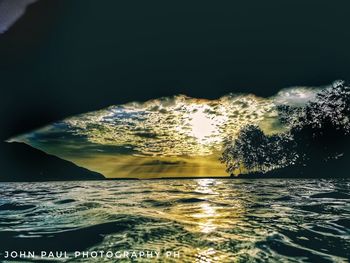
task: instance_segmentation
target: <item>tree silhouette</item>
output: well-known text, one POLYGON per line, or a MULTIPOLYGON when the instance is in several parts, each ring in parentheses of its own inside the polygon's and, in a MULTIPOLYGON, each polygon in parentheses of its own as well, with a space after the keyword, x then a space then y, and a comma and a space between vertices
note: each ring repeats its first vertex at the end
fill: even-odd
POLYGON ((275 169, 291 166, 306 167, 306 166, 313 167, 322 166, 326 161, 342 158, 346 155, 350 155, 349 149, 350 141, 350 87, 343 81, 337 81, 331 86, 324 89, 319 92, 314 100, 307 103, 304 107, 300 107, 285 105, 278 105, 276 108, 279 114, 280 122, 290 129, 288 132, 266 136, 258 126, 254 125, 248 125, 242 128, 236 139, 228 138, 224 144, 224 150, 220 159, 226 165, 228 173, 232 174, 246 172, 244 173, 259 172, 266 173, 275 169))
POLYGON ((289 133, 269 136, 266 136, 258 126, 254 125, 246 125, 239 133, 238 137, 233 141, 229 139, 225 143, 223 154, 220 159, 222 163, 225 163, 227 168, 227 172, 231 174, 235 172, 242 173, 242 169, 248 172, 258 172, 256 171, 266 172, 276 168, 283 167, 290 164, 296 160, 295 144, 292 137, 289 133))
POLYGON ((350 132, 350 88, 346 85, 344 81, 337 81, 332 86, 320 91, 317 95, 315 100, 310 102, 301 110, 302 114, 298 115, 298 120, 291 129, 291 133, 298 146, 298 151, 300 156, 299 163, 305 165, 336 158, 345 152, 348 145, 350 132))

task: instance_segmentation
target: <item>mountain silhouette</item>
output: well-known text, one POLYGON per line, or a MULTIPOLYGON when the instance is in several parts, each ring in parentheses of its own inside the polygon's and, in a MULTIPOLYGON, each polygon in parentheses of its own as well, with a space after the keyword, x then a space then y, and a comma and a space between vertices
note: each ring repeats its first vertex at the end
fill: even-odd
POLYGON ((0 181, 4 182, 27 181, 53 181, 76 180, 102 180, 106 178, 103 175, 78 166, 72 163, 33 148, 23 143, 12 143, 2 142, 1 145, 2 150, 0 153, 0 166, 1 170, 0 175, 0 181))

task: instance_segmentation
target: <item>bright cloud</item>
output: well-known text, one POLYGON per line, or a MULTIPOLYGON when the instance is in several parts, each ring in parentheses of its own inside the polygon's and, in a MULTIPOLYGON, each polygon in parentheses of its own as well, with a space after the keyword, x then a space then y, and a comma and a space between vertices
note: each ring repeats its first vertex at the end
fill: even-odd
POLYGON ((248 124, 259 124, 265 132, 278 132, 279 126, 275 106, 280 104, 301 105, 314 98, 317 90, 303 87, 283 90, 273 97, 263 98, 252 95, 229 95, 213 100, 191 98, 184 95, 156 99, 144 102, 133 102, 122 105, 114 105, 104 109, 71 117, 26 134, 12 138, 11 141, 20 141, 93 170, 101 172, 109 177, 128 176, 138 176, 143 172, 145 176, 154 177, 159 173, 164 173, 168 175, 194 175, 194 171, 199 175, 226 174, 218 161, 223 142, 228 137, 234 137, 242 127, 248 124))

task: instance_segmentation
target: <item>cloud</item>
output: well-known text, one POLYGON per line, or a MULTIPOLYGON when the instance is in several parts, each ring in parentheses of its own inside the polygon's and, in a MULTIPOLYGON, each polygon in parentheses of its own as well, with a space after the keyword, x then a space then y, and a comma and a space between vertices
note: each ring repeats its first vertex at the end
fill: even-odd
POLYGON ((217 161, 222 149, 223 141, 228 137, 234 138, 243 126, 250 124, 255 124, 260 126, 266 134, 282 132, 288 129, 279 122, 276 105, 283 104, 299 106, 314 98, 318 89, 302 87, 295 87, 282 90, 274 96, 269 98, 258 97, 252 94, 230 94, 214 100, 193 98, 183 95, 155 99, 144 102, 132 102, 122 105, 114 105, 97 111, 85 113, 59 121, 37 130, 12 138, 11 141, 21 141, 46 152, 76 163, 80 166, 100 172, 108 177, 152 177, 185 175, 217 175, 224 174, 224 166, 217 161))
POLYGON ((135 136, 138 136, 144 138, 149 138, 149 139, 153 138, 157 138, 157 134, 149 132, 137 132, 136 131, 135 136))
POLYGON ((6 32, 21 16, 25 13, 27 6, 37 1, 38 0, 0 0, 0 34, 6 32))
POLYGON ((141 103, 133 102, 127 104, 112 106, 102 110, 79 115, 62 121, 67 125, 70 132, 77 135, 86 137, 89 142, 102 145, 132 145, 139 154, 146 156, 182 156, 207 155, 220 148, 223 140, 227 135, 237 133, 241 127, 249 123, 258 123, 264 119, 273 106, 271 100, 257 97, 253 95, 230 95, 214 100, 210 100, 191 98, 184 95, 155 99, 141 103))
POLYGON ((304 105, 309 101, 310 101, 314 100, 317 93, 320 89, 316 88, 304 87, 292 87, 294 88, 284 89, 278 92, 278 93, 273 99, 275 104, 280 105, 282 104, 294 106, 300 106, 304 105))
POLYGON ((248 124, 258 124, 267 133, 279 132, 282 128, 277 119, 276 104, 299 105, 315 98, 316 89, 301 87, 281 90, 276 96, 269 98, 263 98, 250 94, 230 94, 214 100, 201 99, 180 95, 155 99, 144 102, 132 102, 122 105, 114 105, 102 110, 86 113, 71 117, 30 133, 14 138, 18 141, 24 141, 31 145, 64 155, 87 156, 97 153, 104 154, 128 154, 136 156, 170 157, 183 156, 205 156, 221 150, 224 139, 230 136, 236 136, 241 128, 248 124))
POLYGON ((154 160, 150 161, 142 163, 143 166, 156 165, 182 165, 186 163, 185 161, 178 161, 162 160, 154 160))

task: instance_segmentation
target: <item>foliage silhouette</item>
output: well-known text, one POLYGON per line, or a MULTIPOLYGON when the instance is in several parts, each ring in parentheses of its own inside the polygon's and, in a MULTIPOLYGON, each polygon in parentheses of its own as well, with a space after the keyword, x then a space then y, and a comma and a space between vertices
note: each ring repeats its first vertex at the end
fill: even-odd
POLYGON ((255 125, 244 126, 235 139, 229 138, 225 141, 223 153, 220 159, 226 166, 228 173, 232 175, 250 174, 252 176, 264 175, 265 177, 276 176, 302 177, 327 176, 346 176, 344 168, 350 155, 349 149, 350 141, 350 87, 343 81, 335 81, 333 85, 322 90, 317 94, 315 99, 309 102, 305 106, 301 107, 286 105, 276 105, 280 123, 288 128, 287 132, 271 135, 265 135, 261 129, 255 125))

